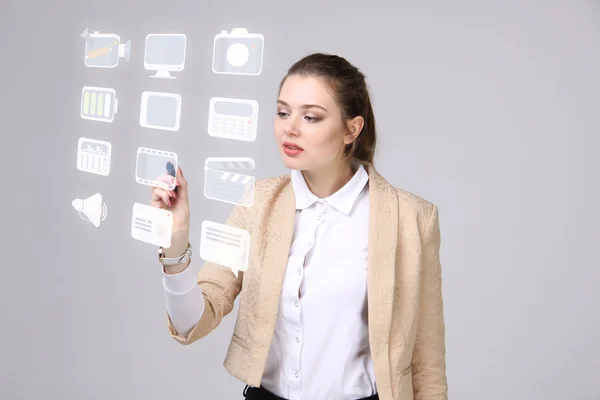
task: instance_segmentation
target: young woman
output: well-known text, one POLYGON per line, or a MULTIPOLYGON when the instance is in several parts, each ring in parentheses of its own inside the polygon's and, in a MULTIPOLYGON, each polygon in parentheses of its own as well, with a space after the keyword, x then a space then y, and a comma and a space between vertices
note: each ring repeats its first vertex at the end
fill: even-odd
POLYGON ((364 75, 341 56, 313 53, 294 64, 281 82, 274 125, 275 140, 284 163, 291 174, 256 181, 252 207, 236 206, 225 224, 250 231, 251 243, 248 269, 235 276, 230 269, 207 261, 196 276, 189 267, 189 223, 188 182, 179 168, 176 175, 177 192, 153 188, 151 205, 172 210, 174 218, 172 246, 164 251, 164 257, 175 260, 164 266, 164 283, 169 334, 181 344, 190 344, 210 333, 233 308, 235 298, 240 295, 239 312, 224 364, 229 373, 246 383, 245 398, 305 400, 340 399, 447 400, 445 337, 439 253, 440 235, 437 207, 424 199, 389 184, 374 168, 373 160, 376 141, 375 120, 364 75))

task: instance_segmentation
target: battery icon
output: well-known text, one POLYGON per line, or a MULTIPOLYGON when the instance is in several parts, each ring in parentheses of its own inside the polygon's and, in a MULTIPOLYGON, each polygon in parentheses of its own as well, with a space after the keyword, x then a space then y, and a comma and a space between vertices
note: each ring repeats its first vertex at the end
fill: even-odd
POLYGON ((116 98, 116 92, 113 88, 90 87, 87 86, 82 88, 81 109, 81 117, 85 119, 106 122, 113 122, 115 114, 117 113, 118 101, 116 98))

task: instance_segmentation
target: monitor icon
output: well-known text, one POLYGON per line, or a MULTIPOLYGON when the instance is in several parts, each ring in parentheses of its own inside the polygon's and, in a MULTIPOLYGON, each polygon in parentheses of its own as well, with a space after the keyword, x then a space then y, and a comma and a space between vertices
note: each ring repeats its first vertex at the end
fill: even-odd
POLYGON ((160 78, 175 79, 175 77, 171 76, 169 72, 178 72, 183 70, 185 66, 187 36, 183 34, 150 34, 146 36, 144 60, 144 69, 157 72, 151 77, 160 78))
POLYGON ((117 67, 120 58, 125 58, 126 61, 129 61, 131 48, 131 41, 122 44, 119 36, 115 34, 101 34, 97 31, 90 34, 87 27, 80 36, 85 39, 86 43, 85 54, 85 64, 87 67, 104 68, 112 68, 117 67))

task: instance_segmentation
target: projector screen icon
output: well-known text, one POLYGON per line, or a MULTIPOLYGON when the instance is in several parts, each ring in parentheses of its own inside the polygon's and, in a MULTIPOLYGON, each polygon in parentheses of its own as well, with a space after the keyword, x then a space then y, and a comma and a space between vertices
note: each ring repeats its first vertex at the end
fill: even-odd
POLYGON ((176 79, 168 72, 178 72, 183 70, 185 66, 187 36, 183 34, 150 34, 146 36, 144 60, 144 66, 146 70, 156 71, 156 75, 151 76, 157 78, 165 78, 176 79))
POLYGON ((212 71, 219 74, 248 75, 260 75, 262 71, 263 57, 264 38, 262 34, 255 33, 251 34, 244 28, 235 28, 229 33, 223 31, 215 36, 214 41, 212 71))
POLYGON ((86 43, 85 54, 85 64, 87 67, 104 68, 113 68, 119 65, 119 58, 125 58, 126 61, 129 61, 131 48, 131 41, 122 44, 119 36, 115 34, 100 34, 96 31, 90 35, 87 28, 80 36, 85 39, 86 43))

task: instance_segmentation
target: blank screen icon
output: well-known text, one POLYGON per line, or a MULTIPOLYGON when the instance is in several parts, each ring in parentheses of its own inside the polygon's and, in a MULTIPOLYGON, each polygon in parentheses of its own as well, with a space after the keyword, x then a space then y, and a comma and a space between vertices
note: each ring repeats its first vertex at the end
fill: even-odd
POLYGON ((180 120, 182 99, 179 94, 171 93, 163 93, 146 91, 142 93, 141 101, 140 124, 143 127, 171 131, 178 131, 180 126, 180 120))

